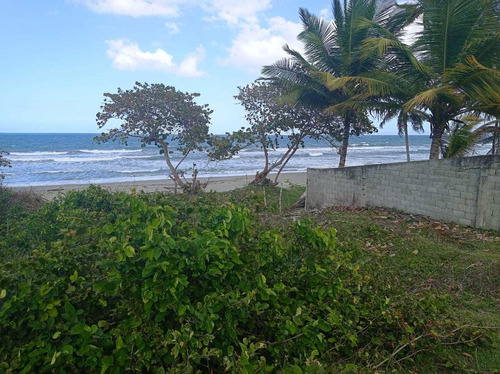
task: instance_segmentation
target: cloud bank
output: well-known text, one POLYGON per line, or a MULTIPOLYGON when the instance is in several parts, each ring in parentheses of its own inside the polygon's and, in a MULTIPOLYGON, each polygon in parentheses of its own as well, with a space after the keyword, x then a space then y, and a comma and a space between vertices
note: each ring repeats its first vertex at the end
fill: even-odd
POLYGON ((172 55, 160 48, 157 49, 153 52, 141 50, 138 44, 132 42, 126 39, 120 39, 118 40, 110 40, 106 41, 108 47, 107 54, 112 60, 112 66, 118 70, 127 71, 133 71, 150 70, 168 73, 172 73, 179 76, 192 78, 199 77, 207 74, 202 71, 198 70, 198 63, 204 60, 205 54, 205 49, 201 46, 197 47, 195 51, 189 54, 178 64, 174 63, 172 55))

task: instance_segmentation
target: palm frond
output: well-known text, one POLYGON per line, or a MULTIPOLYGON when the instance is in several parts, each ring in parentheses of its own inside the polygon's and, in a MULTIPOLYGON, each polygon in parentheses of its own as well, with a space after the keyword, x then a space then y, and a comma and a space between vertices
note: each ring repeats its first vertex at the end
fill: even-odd
POLYGON ((312 14, 305 9, 301 8, 299 12, 304 28, 304 29, 298 36, 298 40, 304 44, 305 54, 308 61, 319 69, 331 72, 335 72, 341 69, 342 63, 340 56, 335 25, 327 22, 323 19, 312 14))
POLYGON ((435 72, 443 73, 447 69, 459 62, 462 51, 466 48, 468 42, 476 30, 476 26, 481 20, 483 8, 483 1, 473 0, 419 0, 423 10, 423 30, 420 34, 416 44, 417 50, 425 61, 432 65, 435 72))
POLYGON ((488 68, 480 64, 474 57, 469 56, 464 63, 460 63, 445 72, 444 79, 448 82, 461 90, 472 102, 477 104, 483 108, 487 108, 489 114, 496 116, 500 116, 500 70, 488 68))
POLYGON ((461 103, 461 98, 459 94, 450 86, 442 86, 438 87, 435 87, 419 93, 410 100, 403 105, 403 109, 409 112, 414 110, 416 108, 426 107, 430 107, 434 104, 439 102, 444 99, 448 102, 455 104, 461 103))
POLYGON ((315 69, 298 51, 291 49, 288 45, 288 44, 283 45, 283 50, 289 55, 290 55, 292 60, 297 64, 307 69, 315 69))

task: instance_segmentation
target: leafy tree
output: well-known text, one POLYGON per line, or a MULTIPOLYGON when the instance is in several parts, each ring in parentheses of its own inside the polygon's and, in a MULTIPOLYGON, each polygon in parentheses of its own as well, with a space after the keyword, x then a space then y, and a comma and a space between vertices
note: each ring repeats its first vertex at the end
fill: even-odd
POLYGON ((364 27, 360 21, 371 21, 377 24, 390 26, 393 30, 402 29, 406 24, 406 17, 396 17, 393 11, 394 5, 385 3, 380 4, 374 0, 362 0, 344 1, 343 7, 339 0, 334 0, 332 6, 334 19, 330 22, 314 15, 301 7, 300 14, 304 28, 297 38, 304 43, 305 55, 284 46, 284 50, 291 56, 263 68, 264 74, 286 84, 291 90, 290 97, 297 102, 323 109, 341 116, 343 128, 342 145, 339 151, 340 155, 339 167, 345 166, 349 136, 373 132, 374 129, 368 116, 368 109, 359 107, 346 107, 341 105, 350 99, 355 99, 368 88, 382 90, 389 88, 395 91, 400 91, 392 85, 388 85, 380 79, 381 72, 376 72, 378 56, 363 56, 364 40, 374 35, 374 30, 364 27))
POLYGON ((258 185, 271 183, 276 185, 280 174, 300 147, 304 145, 304 140, 308 137, 315 139, 323 138, 331 143, 340 139, 340 125, 337 117, 322 113, 320 110, 299 105, 293 105, 283 100, 284 91, 282 86, 262 81, 257 81, 244 87, 239 87, 239 94, 234 97, 244 106, 246 113, 245 117, 249 124, 248 128, 243 128, 222 138, 214 139, 213 144, 216 151, 211 154, 212 159, 220 159, 229 158, 245 148, 252 146, 259 146, 264 155, 264 166, 262 171, 257 172, 251 184, 258 185), (274 159, 272 153, 280 147, 280 140, 287 138, 287 150, 274 159), (273 182, 268 181, 268 175, 277 169, 273 182))
MULTIPOLYGON (((10 160, 6 159, 4 156, 4 155, 8 155, 9 153, 5 151, 0 151, 0 167, 11 167, 10 160)), ((0 173, 0 181, 2 181, 5 177, 6 176, 2 173, 0 173)))
POLYGON ((183 173, 179 171, 179 166, 192 151, 202 150, 202 145, 208 137, 208 126, 212 110, 209 109, 208 104, 200 105, 195 102, 195 98, 200 97, 198 93, 185 93, 177 90, 173 87, 162 84, 152 84, 136 82, 132 90, 123 90, 119 88, 117 94, 105 93, 105 99, 100 111, 97 115, 97 125, 102 129, 112 118, 124 121, 119 128, 114 128, 94 139, 99 142, 103 142, 119 140, 125 142, 131 137, 139 139, 143 146, 153 144, 157 145, 164 156, 170 172, 170 178, 174 180, 177 185, 184 189, 200 189, 200 183, 195 179, 191 184, 182 178, 183 173), (174 148, 183 154, 181 159, 175 166, 171 157, 174 148))

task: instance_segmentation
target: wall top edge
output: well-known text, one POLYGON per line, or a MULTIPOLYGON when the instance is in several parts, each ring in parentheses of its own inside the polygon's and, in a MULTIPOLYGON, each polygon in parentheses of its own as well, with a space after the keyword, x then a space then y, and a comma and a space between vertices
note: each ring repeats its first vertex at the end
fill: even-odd
POLYGON ((405 165, 426 164, 435 164, 439 163, 450 164, 454 166, 459 166, 463 163, 472 163, 476 164, 483 163, 489 165, 495 162, 500 162, 500 155, 479 155, 475 156, 456 158, 450 158, 435 160, 423 160, 407 162, 388 163, 378 164, 369 164, 365 165, 349 166, 342 168, 335 167, 323 168, 319 167, 307 168, 307 171, 322 171, 345 170, 350 170, 364 168, 377 168, 389 166, 401 166, 405 165))

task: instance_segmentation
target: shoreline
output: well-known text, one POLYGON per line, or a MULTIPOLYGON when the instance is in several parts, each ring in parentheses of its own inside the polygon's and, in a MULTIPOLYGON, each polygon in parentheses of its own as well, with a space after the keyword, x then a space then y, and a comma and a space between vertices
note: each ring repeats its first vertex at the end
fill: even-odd
MULTIPOLYGON (((45 200, 53 200, 69 191, 74 190, 78 191, 86 189, 91 184, 100 186, 114 192, 118 192, 122 191, 129 192, 134 189, 138 192, 142 191, 146 193, 159 192, 175 192, 175 185, 173 181, 165 179, 163 180, 127 181, 121 182, 99 183, 75 184, 59 184, 39 186, 7 187, 15 191, 31 191, 41 195, 45 200)), ((204 191, 225 192, 244 187, 253 180, 254 175, 241 175, 243 176, 220 177, 199 177, 200 182, 209 182, 204 191)), ((279 182, 285 187, 291 184, 295 184, 305 186, 307 173, 305 172, 288 173, 284 172, 279 176, 279 182)), ((271 177, 276 174, 270 174, 271 177)))

